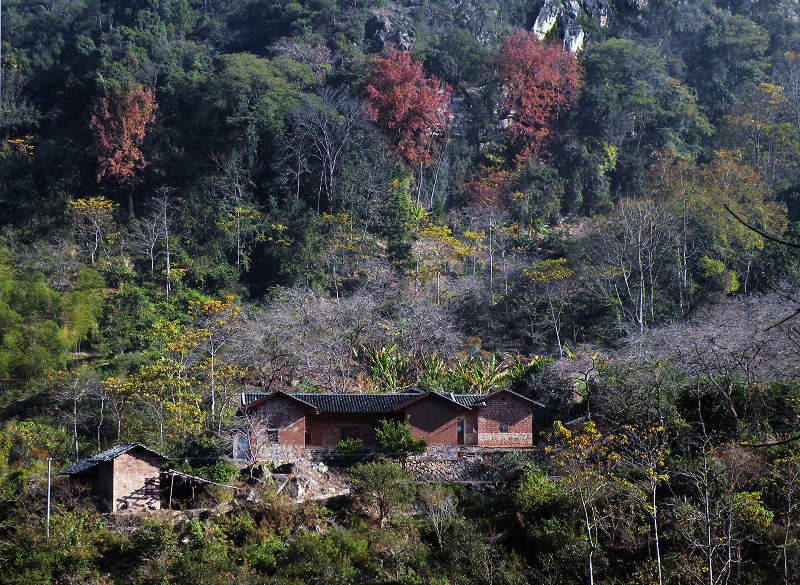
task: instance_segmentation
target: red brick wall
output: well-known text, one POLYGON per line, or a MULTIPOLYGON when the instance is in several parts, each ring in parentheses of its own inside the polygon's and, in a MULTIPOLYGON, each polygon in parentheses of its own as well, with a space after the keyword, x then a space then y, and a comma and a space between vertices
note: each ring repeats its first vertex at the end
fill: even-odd
POLYGON ((131 509, 160 509, 160 460, 147 455, 145 451, 135 449, 117 457, 113 462, 113 512, 131 509))
POLYGON ((278 429, 278 444, 305 446, 306 432, 306 408, 293 400, 282 396, 278 396, 267 400, 255 407, 258 412, 268 416, 268 428, 278 429))
POLYGON ((380 418, 386 418, 382 415, 319 414, 321 415, 309 415, 308 419, 309 437, 309 446, 327 446, 334 447, 343 439, 343 431, 347 430, 350 434, 358 434, 365 445, 375 445, 376 441, 375 434, 375 428, 380 418))
POLYGON ((530 404, 512 394, 503 392, 486 400, 486 406, 478 408, 478 446, 487 447, 527 447, 533 445, 533 417, 530 404), (500 423, 504 421, 509 423, 509 433, 500 433, 500 423))
POLYGON ((405 413, 409 415, 413 434, 417 439, 422 438, 430 445, 457 445, 457 423, 459 418, 466 419, 467 411, 462 411, 436 398, 426 398, 405 409, 405 413))

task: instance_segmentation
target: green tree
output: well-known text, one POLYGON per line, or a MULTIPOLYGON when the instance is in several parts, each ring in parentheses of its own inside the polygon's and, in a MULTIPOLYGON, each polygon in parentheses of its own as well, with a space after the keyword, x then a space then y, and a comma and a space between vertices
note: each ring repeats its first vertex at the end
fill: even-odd
POLYGON ((378 447, 381 452, 400 460, 404 463, 409 455, 415 455, 424 453, 427 448, 427 442, 423 439, 417 439, 413 436, 411 424, 407 421, 384 419, 379 421, 379 425, 375 430, 378 447))
POLYGON ((357 505, 377 521, 382 529, 386 522, 407 507, 413 496, 415 482, 412 476, 396 463, 392 462, 372 462, 356 466, 351 472, 351 478, 353 485, 353 491, 357 505))
POLYGON ((696 152, 713 130, 695 102, 688 88, 669 75, 666 60, 654 50, 629 40, 611 39, 589 47, 584 58, 585 80, 577 116, 581 130, 598 143, 607 143, 616 150, 617 158, 614 170, 610 174, 613 192, 633 194, 643 188, 644 172, 652 152, 670 147, 679 152, 696 152))

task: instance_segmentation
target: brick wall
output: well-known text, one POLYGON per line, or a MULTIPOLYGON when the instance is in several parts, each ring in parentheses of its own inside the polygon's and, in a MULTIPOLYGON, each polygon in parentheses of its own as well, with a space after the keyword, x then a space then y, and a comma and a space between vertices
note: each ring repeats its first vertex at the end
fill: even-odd
POLYGON ((484 447, 530 447, 533 443, 533 418, 531 404, 509 393, 500 393, 486 400, 486 406, 478 408, 478 445, 484 447), (508 432, 500 433, 500 422, 505 422, 509 424, 508 432))
POLYGON ((320 414, 319 415, 309 415, 308 419, 309 437, 309 446, 322 446, 335 447, 342 439, 345 433, 351 436, 359 436, 365 445, 376 445, 375 429, 379 419, 386 417, 381 415, 320 414))
POLYGON ((306 441, 306 413, 307 409, 293 400, 280 396, 266 400, 255 407, 259 413, 266 415, 269 428, 278 430, 278 444, 304 446, 306 441))
MULTIPOLYGON (((458 439, 457 427, 459 418, 463 420, 467 418, 467 413, 436 398, 426 398, 405 409, 405 413, 410 416, 409 421, 412 427, 412 432, 416 439, 423 438, 430 445, 458 445, 458 439)), ((465 421, 464 428, 468 426, 465 421)))
POLYGON ((113 511, 140 509, 160 509, 160 469, 161 461, 139 450, 135 449, 117 457, 113 462, 113 511))

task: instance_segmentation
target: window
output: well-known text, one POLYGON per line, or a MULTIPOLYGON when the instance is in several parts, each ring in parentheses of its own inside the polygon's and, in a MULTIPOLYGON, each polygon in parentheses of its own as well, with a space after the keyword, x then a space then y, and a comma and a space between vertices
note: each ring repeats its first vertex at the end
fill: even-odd
POLYGON ((505 434, 509 433, 509 422, 504 421, 499 423, 499 431, 501 434, 505 434))
POLYGON ((358 427, 342 427, 342 440, 353 439, 361 439, 361 429, 358 427))
POLYGON ((279 433, 277 429, 266 429, 266 441, 269 443, 279 443, 279 433))

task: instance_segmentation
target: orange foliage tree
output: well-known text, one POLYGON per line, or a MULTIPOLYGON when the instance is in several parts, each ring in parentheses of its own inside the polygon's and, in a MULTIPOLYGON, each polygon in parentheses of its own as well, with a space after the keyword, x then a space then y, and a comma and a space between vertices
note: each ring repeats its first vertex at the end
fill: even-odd
POLYGON ((409 52, 390 49, 387 57, 377 59, 370 68, 366 89, 366 104, 368 116, 387 134, 395 149, 408 162, 413 165, 429 166, 434 156, 435 138, 443 134, 452 121, 449 103, 451 88, 441 84, 436 77, 425 77, 421 63, 412 59, 409 52))
POLYGON ((147 127, 154 119, 157 108, 153 90, 138 84, 131 84, 125 91, 110 98, 103 97, 100 101, 97 113, 92 115, 90 123, 94 145, 98 155, 97 182, 109 181, 119 185, 132 182, 136 171, 143 168, 147 165, 140 147, 147 131, 147 127))
POLYGON ((499 68, 503 91, 502 115, 509 120, 506 131, 518 161, 540 155, 543 144, 551 133, 559 115, 574 103, 582 83, 578 65, 573 55, 564 52, 560 47, 542 42, 532 32, 520 31, 504 39, 499 56, 499 68))

